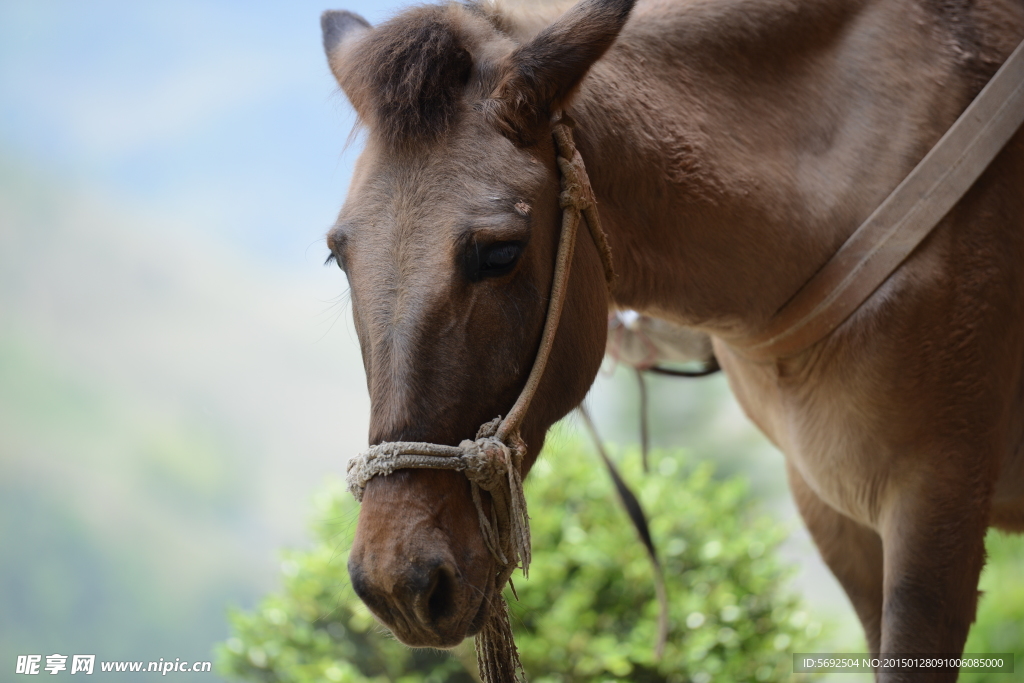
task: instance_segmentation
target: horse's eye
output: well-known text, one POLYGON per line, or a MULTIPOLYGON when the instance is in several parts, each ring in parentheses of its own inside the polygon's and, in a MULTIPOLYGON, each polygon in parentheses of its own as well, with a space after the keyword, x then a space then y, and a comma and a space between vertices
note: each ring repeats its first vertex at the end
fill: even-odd
POLYGON ((514 241, 508 242, 498 242, 485 246, 471 244, 467 252, 467 274, 473 282, 487 277, 497 277, 509 273, 515 266, 524 248, 523 243, 514 241))
POLYGON ((332 251, 327 257, 324 262, 324 266, 332 265, 332 263, 337 265, 342 271, 346 270, 344 262, 341 258, 338 257, 336 253, 332 251))
POLYGON ((500 243, 487 250, 485 260, 481 267, 485 270, 497 270, 507 268, 513 265, 521 252, 521 246, 516 243, 500 243))

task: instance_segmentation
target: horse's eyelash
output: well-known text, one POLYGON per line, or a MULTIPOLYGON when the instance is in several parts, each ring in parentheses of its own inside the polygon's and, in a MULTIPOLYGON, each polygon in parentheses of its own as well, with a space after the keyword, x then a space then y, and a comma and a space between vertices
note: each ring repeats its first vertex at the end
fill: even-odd
POLYGON ((335 253, 331 251, 325 260, 323 266, 327 266, 333 263, 337 263, 337 257, 335 253))

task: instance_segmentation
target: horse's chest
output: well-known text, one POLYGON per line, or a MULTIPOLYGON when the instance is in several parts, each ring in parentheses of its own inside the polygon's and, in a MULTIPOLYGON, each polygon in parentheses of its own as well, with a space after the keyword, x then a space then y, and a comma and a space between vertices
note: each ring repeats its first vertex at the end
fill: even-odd
POLYGON ((783 452, 811 489, 830 507, 867 526, 876 528, 892 489, 897 480, 901 454, 894 452, 890 440, 880 437, 883 431, 872 417, 856 410, 857 406, 837 400, 831 396, 822 396, 818 401, 790 409, 779 419, 786 424, 783 452))
POLYGON ((733 391, 747 415, 781 451, 819 498, 834 509, 870 527, 876 526, 891 487, 893 476, 898 470, 899 454, 893 452, 891 435, 875 410, 864 410, 865 404, 854 391, 837 386, 822 386, 815 392, 789 392, 768 372, 737 363, 727 350, 716 347, 716 352, 726 370, 733 391))

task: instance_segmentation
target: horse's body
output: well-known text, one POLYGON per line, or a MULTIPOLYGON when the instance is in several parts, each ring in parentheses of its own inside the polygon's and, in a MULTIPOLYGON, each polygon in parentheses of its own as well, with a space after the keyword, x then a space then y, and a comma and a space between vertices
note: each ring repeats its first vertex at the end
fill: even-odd
MULTIPOLYGON (((507 411, 524 380, 539 338, 557 233, 557 177, 547 115, 563 106, 572 115, 618 270, 611 302, 701 329, 715 337, 715 352, 747 414, 785 454, 793 495, 823 557, 848 593, 874 652, 961 652, 974 611, 987 527, 1024 531, 1024 133, 1019 132, 937 229, 856 313, 824 340, 792 358, 753 363, 729 342, 756 332, 824 263, 941 136, 1024 35, 1022 0, 943 2, 924 0, 640 0, 625 24, 629 0, 589 0, 560 18, 505 9, 462 5, 411 10, 375 30, 348 14, 325 20, 325 42, 334 72, 370 131, 366 148, 330 245, 348 273, 373 406, 370 441, 407 439, 454 444, 473 435, 477 425, 507 411)), ((455 473, 405 471, 369 482, 352 559, 353 584, 378 616, 409 644, 450 646, 478 627, 496 590, 465 482, 455 473)), ((601 361, 607 304, 597 251, 584 236, 577 248, 566 311, 540 393, 523 429, 533 462, 547 427, 583 399, 601 361)))

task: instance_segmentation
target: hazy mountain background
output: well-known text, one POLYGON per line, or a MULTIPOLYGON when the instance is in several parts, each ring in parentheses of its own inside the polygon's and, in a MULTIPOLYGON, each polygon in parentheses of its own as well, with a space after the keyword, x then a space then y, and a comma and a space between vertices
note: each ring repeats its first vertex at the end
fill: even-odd
MULTIPOLYGON (((226 636, 225 607, 251 603, 276 582, 278 546, 302 543, 309 496, 325 474, 342 472, 345 456, 365 445, 368 405, 361 365, 347 313, 341 273, 320 267, 326 253, 321 239, 344 197, 352 155, 341 155, 353 121, 330 77, 321 52, 318 18, 322 5, 311 3, 8 2, 0 4, 0 414, 0 666, 7 681, 17 654, 96 654, 100 660, 210 659, 211 643, 226 636)), ((356 8, 377 20, 385 7, 356 8)))

